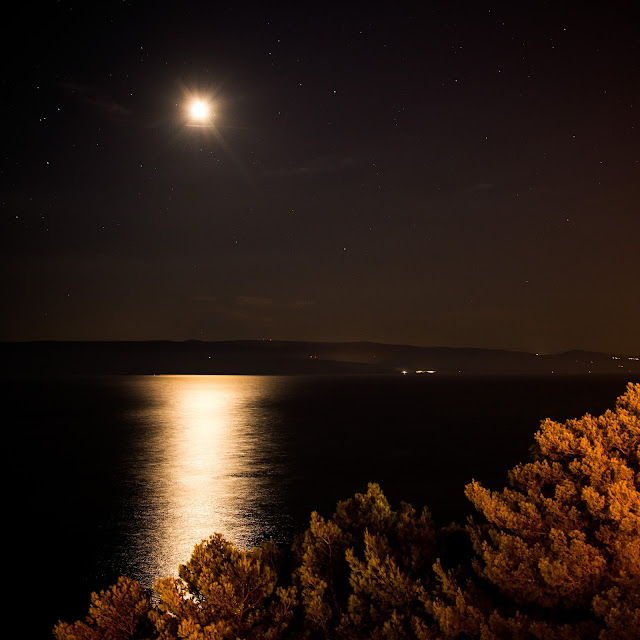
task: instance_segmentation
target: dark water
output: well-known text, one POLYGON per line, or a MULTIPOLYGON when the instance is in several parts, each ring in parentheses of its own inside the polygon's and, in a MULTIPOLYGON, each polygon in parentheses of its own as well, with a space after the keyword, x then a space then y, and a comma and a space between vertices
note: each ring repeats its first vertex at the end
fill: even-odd
POLYGON ((359 377, 175 376, 105 376, 56 379, 4 380, 5 438, 9 516, 9 570, 17 591, 36 603, 32 637, 48 637, 57 618, 71 620, 85 615, 90 591, 111 585, 119 575, 130 575, 150 587, 157 577, 174 574, 197 542, 217 530, 245 549, 268 537, 285 546, 304 527, 313 509, 330 516, 336 502, 366 489, 367 481, 379 482, 393 504, 405 499, 417 507, 428 506, 438 523, 463 520, 470 512, 462 490, 473 477, 496 489, 505 485, 507 469, 526 457, 541 418, 563 419, 610 409, 627 384, 622 378, 442 378, 435 376, 359 377))

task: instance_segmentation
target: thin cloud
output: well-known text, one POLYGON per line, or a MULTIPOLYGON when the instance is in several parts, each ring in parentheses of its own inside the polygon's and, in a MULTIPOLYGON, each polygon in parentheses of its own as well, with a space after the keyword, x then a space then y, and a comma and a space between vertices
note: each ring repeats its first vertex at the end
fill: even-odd
POLYGON ((491 183, 477 183, 472 186, 471 190, 475 192, 478 191, 487 191, 492 189, 494 185, 491 183))
POLYGON ((360 164, 357 158, 351 156, 337 157, 333 155, 316 157, 303 165, 284 167, 266 170, 263 175, 267 178, 275 178, 314 175, 325 173, 332 173, 353 168, 360 164))
POLYGON ((79 101, 92 106, 99 112, 115 121, 121 122, 129 119, 133 114, 132 110, 113 100, 101 94, 92 87, 78 83, 72 82, 63 84, 65 89, 71 92, 79 101))
POLYGON ((261 308, 268 307, 273 305, 273 301, 271 298, 267 298, 250 296, 239 296, 235 298, 235 303, 241 306, 248 307, 259 307, 261 308))

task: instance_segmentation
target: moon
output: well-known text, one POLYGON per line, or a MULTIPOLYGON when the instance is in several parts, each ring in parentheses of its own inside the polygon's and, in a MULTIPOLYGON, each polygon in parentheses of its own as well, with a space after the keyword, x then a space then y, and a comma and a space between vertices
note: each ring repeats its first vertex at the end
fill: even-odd
POLYGON ((195 100, 191 105, 191 114, 194 119, 199 121, 203 121, 207 119, 209 115, 209 108, 207 104, 201 100, 195 100))

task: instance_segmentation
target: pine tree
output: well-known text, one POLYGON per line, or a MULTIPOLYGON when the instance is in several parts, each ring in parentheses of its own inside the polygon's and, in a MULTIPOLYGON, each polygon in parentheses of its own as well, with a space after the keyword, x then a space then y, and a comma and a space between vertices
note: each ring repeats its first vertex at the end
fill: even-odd
POLYGON ((295 601, 295 589, 278 586, 277 570, 280 554, 272 543, 265 543, 249 552, 240 551, 218 533, 196 546, 190 560, 179 568, 179 578, 163 578, 156 583, 155 589, 160 599, 159 605, 151 614, 161 640, 187 638, 191 640, 242 639, 274 640, 280 637, 292 618, 295 601))
POLYGON ((117 584, 97 593, 92 593, 88 616, 84 621, 77 621, 72 624, 58 622, 53 631, 56 640, 146 640, 155 637, 154 631, 148 615, 151 610, 150 600, 138 582, 125 577, 119 577, 117 584))
POLYGON ((466 579, 435 565, 442 585, 438 597, 425 596, 426 607, 438 622, 445 637, 603 639, 640 637, 640 406, 640 384, 629 384, 626 393, 618 399, 615 409, 595 418, 589 415, 559 423, 546 419, 535 437, 532 462, 514 467, 509 474, 509 487, 493 493, 474 481, 466 487, 466 494, 484 519, 468 525, 477 557, 474 566, 477 579, 466 579))
POLYGON ((299 565, 293 576, 300 590, 307 631, 316 638, 385 638, 389 640, 412 637, 414 620, 419 605, 420 582, 418 577, 427 573, 434 559, 435 533, 429 514, 425 510, 418 516, 410 505, 402 503, 398 511, 394 511, 378 485, 371 482, 366 493, 338 503, 335 514, 328 521, 313 512, 309 527, 295 546, 299 565))

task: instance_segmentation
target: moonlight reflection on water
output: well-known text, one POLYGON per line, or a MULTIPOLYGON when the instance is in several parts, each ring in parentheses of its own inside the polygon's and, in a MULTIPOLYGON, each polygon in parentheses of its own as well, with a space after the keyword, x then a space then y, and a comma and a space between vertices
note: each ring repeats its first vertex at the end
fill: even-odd
POLYGON ((215 532, 221 533, 239 547, 249 548, 257 544, 265 533, 277 534, 268 514, 286 512, 283 493, 274 490, 273 476, 277 475, 281 456, 277 438, 270 427, 277 418, 268 407, 260 406, 262 400, 278 387, 278 378, 243 376, 142 376, 135 379, 134 390, 142 402, 128 417, 145 435, 137 440, 138 446, 129 463, 137 490, 134 494, 137 508, 131 528, 132 542, 127 561, 134 566, 133 574, 144 583, 152 583, 157 577, 176 574, 179 564, 188 560, 195 544, 215 532))

